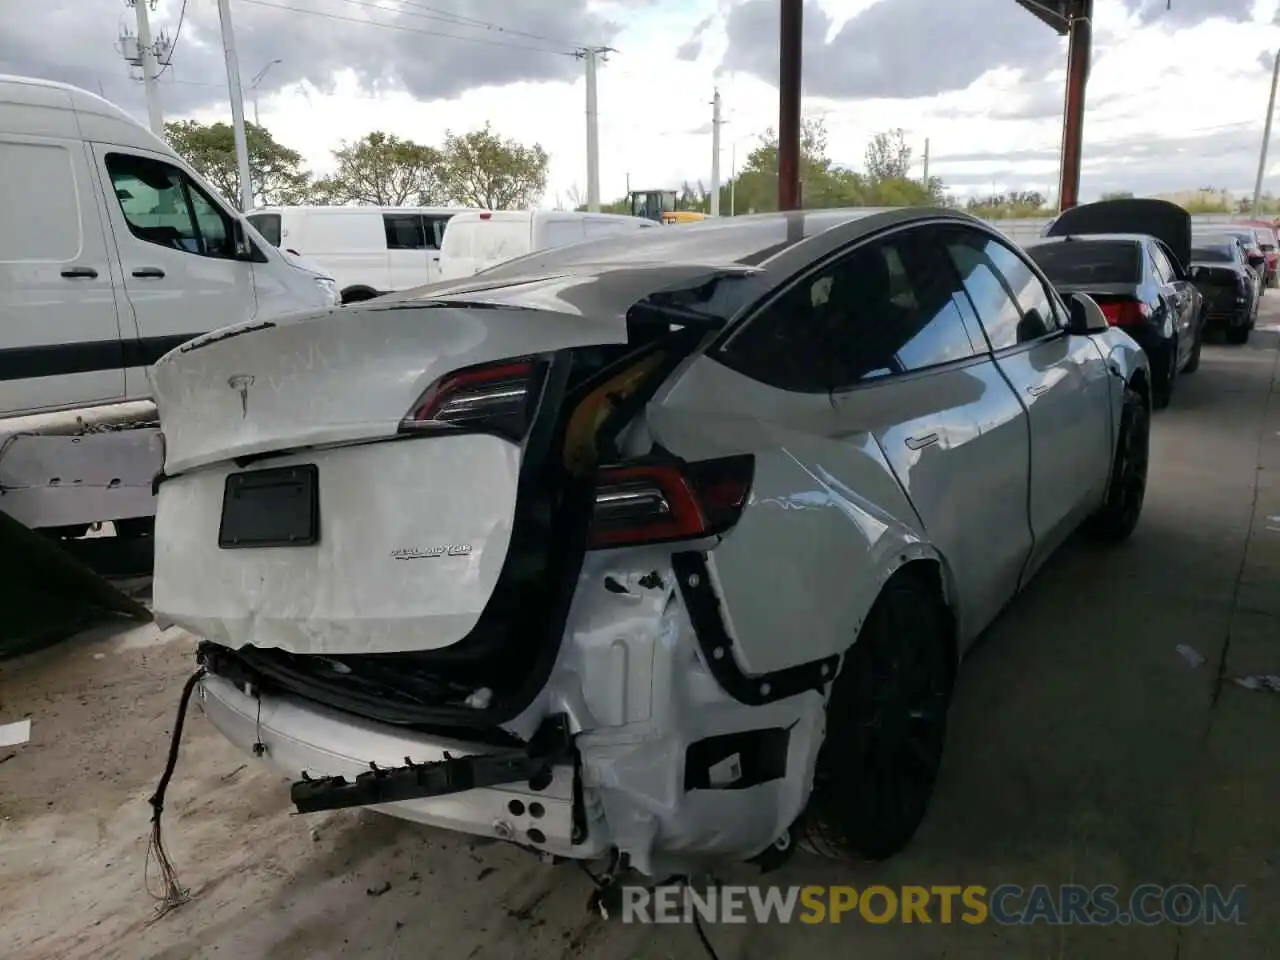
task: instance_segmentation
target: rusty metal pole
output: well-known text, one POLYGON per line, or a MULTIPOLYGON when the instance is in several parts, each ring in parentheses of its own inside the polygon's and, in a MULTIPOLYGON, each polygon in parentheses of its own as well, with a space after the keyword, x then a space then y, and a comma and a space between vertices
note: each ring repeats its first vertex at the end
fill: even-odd
POLYGON ((800 209, 800 193, 801 93, 803 0, 781 0, 779 80, 778 171, 778 210, 800 209))
POLYGON ((1059 212, 1068 209, 1078 204, 1081 166, 1083 130, 1087 79, 1090 65, 1093 0, 1079 0, 1071 14, 1068 30, 1069 46, 1061 155, 1059 198, 1059 212))

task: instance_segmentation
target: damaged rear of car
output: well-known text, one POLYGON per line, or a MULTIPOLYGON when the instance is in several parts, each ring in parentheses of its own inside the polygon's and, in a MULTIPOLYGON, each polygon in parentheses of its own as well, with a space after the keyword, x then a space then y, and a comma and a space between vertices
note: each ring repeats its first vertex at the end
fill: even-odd
MULTIPOLYGON (((790 849, 820 766, 829 692, 846 651, 865 623, 889 617, 877 601, 903 565, 929 580, 927 601, 903 589, 903 609, 947 636, 934 679, 946 685, 954 665, 944 569, 874 436, 842 434, 840 461, 807 466, 804 434, 783 435, 749 412, 751 381, 703 356, 752 306, 805 263, 849 245, 850 234, 823 239, 823 227, 857 216, 835 211, 693 227, 677 236, 611 241, 526 257, 472 278, 357 306, 212 333, 172 351, 153 368, 154 388, 167 445, 158 490, 155 617, 201 636, 198 703, 225 737, 295 778, 291 797, 300 812, 363 806, 456 831, 510 840, 545 854, 586 860, 612 851, 644 874, 679 873, 706 857, 766 858, 790 849), (812 577, 794 556, 807 550, 812 558, 841 556, 839 575, 812 577), (763 459, 757 453, 760 430, 775 430, 763 459)), ((897 803, 905 811, 877 848, 884 856, 911 837, 928 790, 897 803)), ((910 211, 879 216, 880 227, 922 215, 910 211)), ((940 754, 940 725, 926 749, 940 754)))

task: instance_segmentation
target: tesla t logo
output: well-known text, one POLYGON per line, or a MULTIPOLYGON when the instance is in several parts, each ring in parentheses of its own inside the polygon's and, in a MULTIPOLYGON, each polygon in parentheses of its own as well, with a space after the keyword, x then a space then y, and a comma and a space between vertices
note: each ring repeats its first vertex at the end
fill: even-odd
POLYGON ((242 417, 247 417, 247 406, 248 388, 254 383, 254 377, 249 375, 234 375, 228 379, 227 383, 230 388, 238 391, 240 397, 242 409, 242 417))

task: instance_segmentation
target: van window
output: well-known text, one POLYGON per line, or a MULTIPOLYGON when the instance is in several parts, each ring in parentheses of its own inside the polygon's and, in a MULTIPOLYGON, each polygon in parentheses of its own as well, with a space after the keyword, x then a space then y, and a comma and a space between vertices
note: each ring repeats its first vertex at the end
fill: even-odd
POLYGON ((253 214, 246 217, 249 221, 262 235, 269 243, 278 248, 281 243, 281 216, 277 214, 253 214))
POLYGON ((441 248, 446 227, 452 215, 447 214, 443 215, 423 215, 427 245, 429 249, 437 250, 441 248))
POLYGON ((395 250, 412 249, 426 249, 427 243, 421 214, 383 214, 387 248, 395 250))
POLYGON ((579 219, 553 219, 545 222, 542 246, 548 248, 558 247, 580 242, 584 239, 583 221, 579 219))
POLYGON ((66 262, 79 257, 81 249, 81 223, 72 158, 66 147, 52 145, 5 142, 0 144, 0 215, 19 229, 0 229, 0 262, 38 261, 43 262, 66 262), (22 228, 39 222, 39 229, 22 228))
POLYGON ((234 254, 230 219, 193 181, 177 168, 154 159, 132 155, 108 154, 105 161, 115 194, 131 233, 143 241, 199 255, 231 259, 234 254))
POLYGON ((470 256, 475 259, 491 262, 505 261, 530 252, 530 222, 527 218, 504 219, 473 220, 467 224, 474 233, 470 245, 470 256))

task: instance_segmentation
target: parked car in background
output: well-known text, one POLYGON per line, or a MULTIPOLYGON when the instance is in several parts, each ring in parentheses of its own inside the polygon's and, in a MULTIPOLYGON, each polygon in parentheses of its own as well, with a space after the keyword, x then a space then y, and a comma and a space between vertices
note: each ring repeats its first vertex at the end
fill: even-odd
POLYGON ((1257 273, 1263 293, 1268 285, 1269 274, 1266 255, 1253 228, 1245 227, 1232 224, 1208 227, 1203 230, 1204 235, 1227 236, 1234 237, 1240 244, 1245 254, 1248 265, 1257 273))
POLYGON ((448 208, 385 207, 363 206, 295 206, 260 208, 246 218, 276 247, 304 256, 321 267, 335 279, 343 304, 370 299, 388 292, 413 288, 439 280, 440 245, 447 222, 459 210, 448 208))
POLYGON ((1277 238, 1277 232, 1274 224, 1264 220, 1256 219, 1240 220, 1239 223, 1250 228, 1253 232, 1256 241, 1266 260, 1266 271, 1264 279, 1264 286, 1273 287, 1280 283, 1280 244, 1277 238))
POLYGON ((451 220, 445 230, 441 248, 440 279, 455 279, 468 277, 497 264, 538 251, 660 226, 657 221, 626 215, 568 211, 525 210, 521 211, 467 211, 451 220))
POLYGON ((1204 298, 1205 330, 1222 331, 1229 343, 1244 344, 1255 325, 1261 296, 1262 284, 1256 272, 1247 263, 1243 249, 1235 237, 1196 234, 1192 242, 1190 278, 1204 298))
POLYGON ((1079 525, 1108 541, 1127 538, 1139 521, 1147 480, 1150 384, 1144 352, 1086 296, 1060 296, 1021 250, 991 227, 956 210, 821 210, 725 218, 548 249, 464 280, 261 328, 220 331, 160 360, 155 377, 166 445, 156 538, 155 618, 201 635, 198 705, 226 738, 294 779, 292 802, 301 813, 386 802, 387 813, 579 860, 614 854, 648 875, 687 872, 705 858, 780 856, 802 838, 832 856, 888 857, 909 841, 924 817, 940 763, 955 667, 981 632, 1079 525))
POLYGON ((1166 201, 1147 199, 1125 199, 1082 205, 1063 212, 1050 226, 1047 237, 1025 246, 1026 251, 1061 293, 1086 293, 1098 302, 1111 324, 1122 328, 1141 345, 1149 357, 1153 375, 1153 405, 1161 409, 1169 404, 1178 374, 1195 372, 1199 366, 1203 331, 1203 298, 1186 273, 1191 251, 1191 220, 1185 209, 1166 201))

